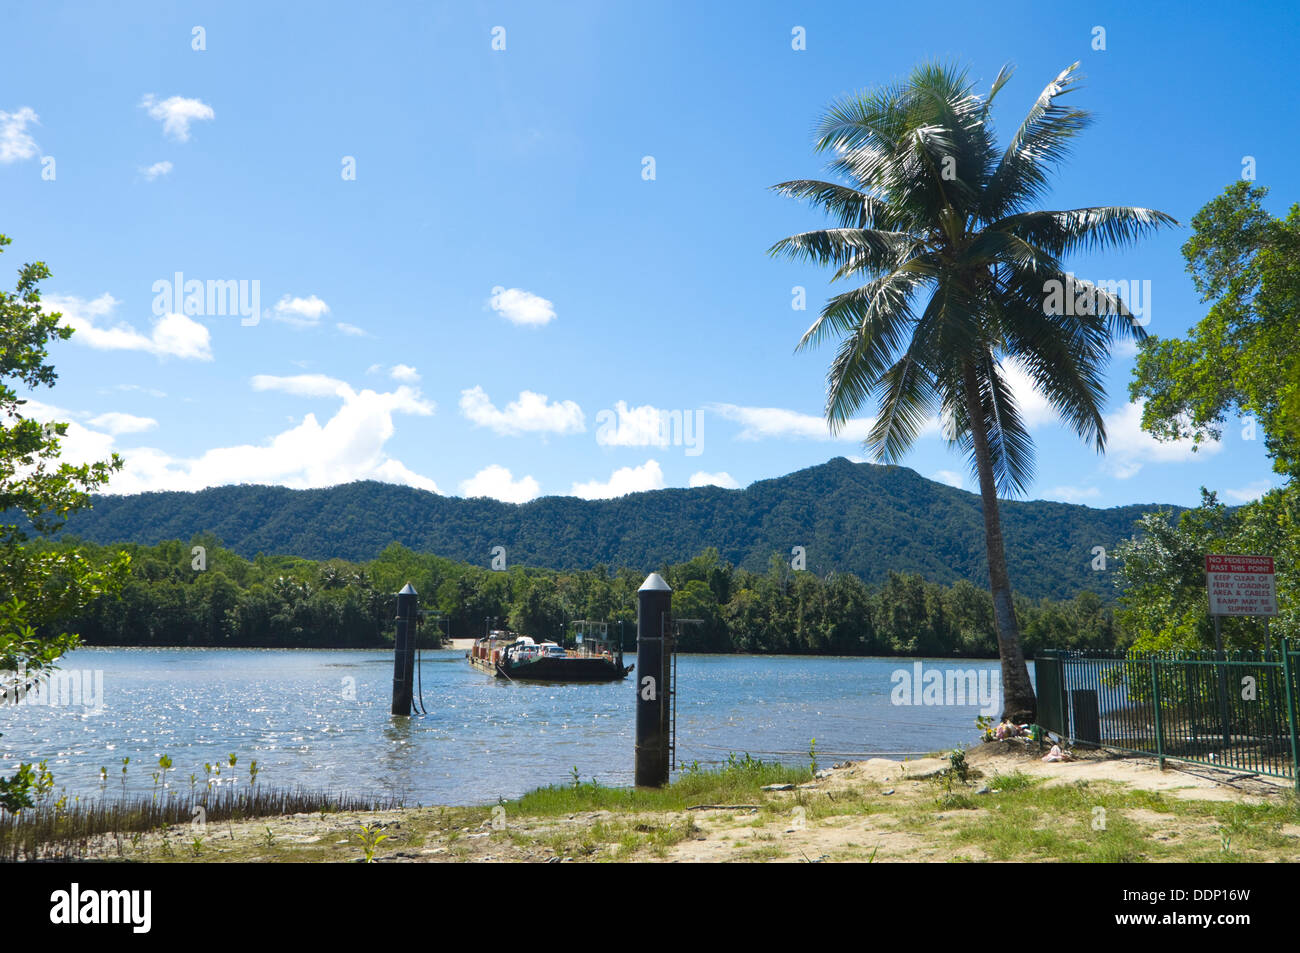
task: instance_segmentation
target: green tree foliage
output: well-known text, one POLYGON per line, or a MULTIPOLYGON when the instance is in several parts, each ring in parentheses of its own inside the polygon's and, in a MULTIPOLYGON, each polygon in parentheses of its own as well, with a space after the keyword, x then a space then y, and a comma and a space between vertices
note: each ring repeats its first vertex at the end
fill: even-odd
MULTIPOLYGON (((420 594, 420 608, 443 613, 453 637, 479 637, 490 623, 536 637, 569 638, 568 622, 583 619, 609 622, 611 634, 622 630, 629 650, 634 647, 637 591, 645 576, 633 570, 558 571, 517 566, 501 573, 392 545, 368 564, 260 556, 247 561, 204 536, 207 570, 194 570, 190 544, 171 541, 148 547, 126 544, 132 571, 119 596, 103 596, 68 621, 92 645, 259 647, 380 647, 392 644, 396 592, 409 580, 420 594)), ((990 593, 965 581, 947 587, 913 574, 891 573, 880 586, 871 586, 850 573, 795 571, 775 552, 768 572, 755 573, 724 561, 714 549, 659 570, 674 588, 673 616, 700 621, 683 627, 679 649, 688 652, 995 657, 997 645, 990 593)), ((1096 594, 1085 591, 1069 602, 1023 599, 1016 605, 1030 651, 1039 647, 1113 647, 1120 639, 1109 610, 1096 594)), ((102 553, 97 544, 68 540, 38 544, 54 551, 69 547, 96 559, 102 553)), ((434 645, 437 634, 432 626, 422 629, 422 645, 434 645)))
MULTIPOLYGON (((1229 509, 1204 489, 1201 507, 1180 513, 1151 513, 1140 522, 1141 536, 1119 547, 1120 620, 1140 649, 1205 649, 1215 647, 1203 566, 1206 554, 1254 554, 1274 557, 1279 615, 1271 624, 1271 636, 1300 637, 1300 494, 1294 477, 1300 474, 1300 234, 1300 205, 1293 205, 1285 219, 1275 218, 1262 207, 1268 190, 1243 181, 1231 185, 1199 211, 1192 221, 1194 233, 1181 249, 1195 286, 1211 308, 1185 338, 1147 339, 1141 346, 1129 394, 1145 402, 1143 427, 1159 439, 1219 440, 1230 414, 1249 414, 1259 422, 1275 471, 1288 477, 1287 484, 1244 506, 1229 509)), ((1223 618, 1220 624, 1226 648, 1264 648, 1262 619, 1223 618)))
MULTIPOLYGON (((1274 557, 1279 616, 1271 622, 1271 638, 1300 637, 1300 494, 1293 483, 1244 506, 1230 509, 1218 501, 1216 494, 1203 490, 1202 506, 1176 515, 1154 512, 1141 521, 1142 535, 1118 547, 1115 554, 1119 562, 1120 608, 1115 614, 1125 631, 1131 634, 1135 650, 1214 649, 1204 564, 1206 554, 1260 554, 1274 557)), ((1222 638, 1227 649, 1264 649, 1264 628, 1261 619, 1224 617, 1221 621, 1222 638)))
MULTIPOLYGON (((62 630, 55 622, 76 614, 97 597, 116 588, 126 567, 125 559, 111 552, 94 561, 74 547, 44 547, 33 545, 29 534, 47 534, 59 529, 70 514, 90 504, 89 492, 101 487, 122 464, 116 455, 109 461, 74 465, 60 460, 60 438, 66 435, 67 423, 42 424, 23 413, 26 402, 19 390, 53 386, 57 378, 46 351, 50 341, 70 338, 72 329, 59 325, 60 314, 41 311, 39 282, 51 275, 43 262, 21 266, 15 293, 0 291, 0 664, 0 697, 9 702, 78 642, 75 632, 62 630)), ((26 771, 0 783, 0 805, 13 810, 25 806, 26 771)), ((11 240, 0 234, 0 253, 11 240)))
MULTIPOLYGON (((59 325, 60 314, 42 312, 38 283, 51 274, 42 262, 22 266, 15 293, 0 292, 0 514, 5 514, 0 527, 0 669, 13 670, 22 664, 30 677, 48 667, 77 643, 75 634, 54 631, 36 638, 32 633, 51 620, 68 616, 117 583, 126 562, 107 552, 95 562, 73 547, 46 548, 30 545, 30 534, 49 534, 60 528, 71 513, 90 505, 89 493, 102 486, 123 463, 115 454, 111 461, 74 465, 60 460, 60 438, 66 435, 67 423, 43 424, 23 414, 25 402, 17 388, 53 387, 57 377, 46 356, 49 341, 69 339, 73 330, 59 325)), ((0 251, 11 242, 6 236, 0 235, 0 251)))
POLYGON ((1130 392, 1133 399, 1144 400, 1143 427, 1162 440, 1192 436, 1198 442, 1220 439, 1229 413, 1250 414, 1258 420, 1276 471, 1293 477, 1300 473, 1300 288, 1300 204, 1293 205, 1285 219, 1274 218, 1261 205, 1268 189, 1237 181, 1198 212, 1192 221, 1194 233, 1181 249, 1196 288, 1211 308, 1184 338, 1151 338, 1142 343, 1130 392))
MULTIPOLYGON (((934 64, 919 65, 904 81, 843 98, 828 108, 818 127, 817 149, 829 154, 834 181, 795 180, 774 188, 828 212, 833 226, 787 237, 772 247, 771 253, 833 267, 833 280, 849 280, 856 286, 831 298, 800 342, 801 349, 832 339, 839 345, 827 376, 826 418, 837 431, 870 403, 876 412, 866 447, 880 461, 898 462, 934 417, 941 418, 949 444, 967 457, 980 488, 988 572, 994 603, 1007 718, 1032 721, 1036 702, 1025 662, 1009 573, 998 496, 1024 492, 1033 477, 1033 442, 1012 391, 1007 362, 1016 362, 1069 428, 1100 453, 1105 445, 1103 376, 1114 341, 1144 337, 1123 300, 1067 273, 1062 259, 1075 252, 1127 245, 1175 220, 1154 210, 1113 205, 1050 211, 1036 208, 1075 137, 1090 123, 1089 114, 1062 102, 1078 85, 1077 62, 1048 84, 1005 147, 998 147, 991 117, 993 101, 1012 74, 1005 67, 982 98, 964 71, 934 64), (1069 293, 1071 308, 1052 305, 1069 293)), ((894 607, 909 617, 930 617, 916 592, 907 592, 894 607)), ((920 652, 935 635, 919 628, 912 633, 920 652)))

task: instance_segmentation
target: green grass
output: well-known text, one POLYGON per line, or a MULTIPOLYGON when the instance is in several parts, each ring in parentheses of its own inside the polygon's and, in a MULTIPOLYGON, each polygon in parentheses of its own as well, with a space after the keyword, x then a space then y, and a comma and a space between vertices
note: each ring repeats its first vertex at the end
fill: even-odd
MULTIPOLYGON (((169 816, 114 816, 117 831, 133 825, 141 829, 99 837, 99 857, 179 862, 280 861, 358 861, 364 853, 355 835, 359 824, 382 824, 386 840, 376 844, 376 860, 398 852, 409 858, 425 847, 445 861, 478 858, 601 862, 668 858, 683 841, 712 836, 706 856, 722 860, 876 860, 877 841, 897 833, 907 852, 934 859, 1098 862, 1290 860, 1297 856, 1300 801, 1283 795, 1258 804, 1180 798, 1173 793, 1134 789, 1117 782, 1054 783, 1016 771, 983 778, 988 794, 952 778, 897 786, 898 794, 884 798, 881 783, 868 782, 810 790, 796 787, 812 779, 810 769, 762 763, 746 756, 719 768, 685 770, 663 789, 614 788, 591 782, 554 784, 497 806, 419 808, 380 818, 362 813, 336 814, 339 803, 315 804, 319 818, 264 822, 247 820, 237 832, 227 822, 210 823, 206 833, 191 830, 187 817, 166 827, 169 816), (820 827, 842 829, 839 846, 816 847, 784 836, 790 829, 815 831, 820 827), (756 810, 687 811, 700 806, 752 805, 756 810), (773 794, 760 789, 773 784, 796 784, 793 791, 773 794)), ((903 857, 896 846, 886 846, 888 859, 903 857)), ((24 856, 57 856, 48 849, 24 856)))
MULTIPOLYGON (((1183 800, 1149 791, 1132 790, 1115 783, 1104 783, 1045 786, 1028 780, 1006 783, 999 794, 978 796, 972 816, 942 823, 939 828, 954 847, 976 847, 990 860, 1063 860, 1079 862, 1224 861, 1252 859, 1257 852, 1294 846, 1296 840, 1281 834, 1282 824, 1300 822, 1300 812, 1293 801, 1255 805, 1224 802, 1183 800), (1168 829, 1158 831, 1129 817, 1127 812, 1140 810, 1168 816, 1168 829)), ((934 822, 929 812, 912 812, 907 821, 912 830, 923 831, 934 822)))
POLYGON ((1035 779, 1017 770, 1009 774, 996 773, 988 779, 986 783, 990 790, 1006 793, 1024 790, 1036 783, 1035 779))
POLYGON ((684 772, 664 788, 614 788, 593 782, 552 786, 534 790, 504 805, 508 816, 550 817, 595 811, 627 812, 675 812, 703 804, 728 804, 759 803, 762 786, 773 784, 800 784, 813 780, 812 772, 807 768, 796 768, 746 759, 719 769, 684 772))

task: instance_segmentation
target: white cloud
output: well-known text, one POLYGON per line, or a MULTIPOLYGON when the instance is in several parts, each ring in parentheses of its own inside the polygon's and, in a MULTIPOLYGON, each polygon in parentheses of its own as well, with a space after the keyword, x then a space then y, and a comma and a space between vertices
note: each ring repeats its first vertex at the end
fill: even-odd
POLYGON ((624 496, 631 493, 662 489, 665 485, 663 472, 658 462, 652 459, 638 467, 625 467, 615 470, 608 481, 602 482, 594 480, 586 483, 574 483, 571 491, 573 495, 586 499, 606 499, 624 496))
POLYGON ((1269 480, 1260 480, 1238 489, 1224 489, 1224 495, 1239 503, 1247 503, 1257 500, 1274 487, 1269 480))
POLYGON ((148 181, 153 181, 158 177, 166 175, 172 171, 174 165, 169 161, 161 161, 140 170, 148 181))
POLYGON ((488 497, 511 503, 523 503, 540 496, 540 486, 532 476, 526 476, 514 481, 510 470, 494 463, 480 471, 473 477, 463 481, 459 485, 460 493, 466 497, 488 497))
POLYGON ((368 336, 365 330, 357 326, 343 322, 338 322, 335 327, 342 333, 349 336, 368 336))
POLYGON ((492 309, 515 325, 537 327, 544 326, 557 316, 552 303, 548 300, 518 288, 505 289, 501 285, 493 288, 492 295, 489 302, 492 309))
POLYGON ((1083 500, 1097 498, 1101 495, 1099 487, 1086 487, 1058 486, 1047 491, 1046 499, 1069 503, 1077 503, 1083 500))
POLYGON ((173 96, 159 102, 151 92, 145 95, 139 105, 148 112, 149 117, 163 122, 164 135, 182 143, 189 140, 191 122, 212 120, 215 114, 212 107, 195 98, 188 98, 173 96))
POLYGON ((400 364, 395 366, 390 370, 389 375, 393 380, 404 383, 417 383, 421 378, 416 368, 404 364, 400 364))
POLYGON ((1059 420, 1057 413, 1048 401, 1036 388, 1030 376, 1022 363, 1015 359, 1008 359, 1000 362, 1000 368, 1009 383, 1016 405, 1020 412, 1021 419, 1027 428, 1035 428, 1044 424, 1053 423, 1059 420))
POLYGON ((341 397, 352 391, 346 382, 320 374, 304 374, 287 377, 264 375, 255 375, 250 382, 253 389, 257 391, 278 390, 295 396, 312 397, 341 397))
MULTIPOLYGON (((824 441, 841 441, 863 443, 875 421, 871 417, 852 418, 836 434, 832 434, 824 417, 776 407, 750 407, 724 403, 708 404, 708 409, 742 426, 736 438, 740 440, 755 441, 766 439, 802 439, 824 441)), ((1002 366, 1026 426, 1033 427, 1054 421, 1057 415, 1046 399, 1037 392, 1024 368, 1014 361, 1005 361, 1002 366)), ((918 437, 939 436, 943 430, 937 414, 924 422, 918 437)))
POLYGON ((195 490, 210 486, 252 483, 282 485, 297 488, 322 487, 366 479, 402 484, 438 492, 436 484, 385 453, 385 446, 395 433, 394 414, 432 415, 435 406, 404 385, 386 394, 367 389, 356 392, 348 385, 316 374, 283 379, 261 375, 253 379, 255 389, 278 390, 301 396, 325 396, 331 387, 342 406, 322 424, 309 412, 300 423, 255 445, 251 444, 210 449, 193 458, 177 458, 155 447, 115 447, 112 436, 90 432, 78 435, 80 449, 88 454, 80 459, 102 459, 115 448, 126 460, 125 469, 110 482, 108 493, 134 493, 160 489, 195 490))
POLYGON ((1186 463, 1217 454, 1222 448, 1221 442, 1204 442, 1198 450, 1193 450, 1194 444, 1191 438, 1167 442, 1159 441, 1141 429, 1142 402, 1133 402, 1104 417, 1107 436, 1106 453, 1104 467, 1117 479, 1126 479, 1136 475, 1146 463, 1186 463))
POLYGON ((727 472, 710 473, 701 471, 691 475, 688 483, 689 487, 716 486, 731 489, 740 488, 740 483, 727 472))
MULTIPOLYGON (((117 384, 111 389, 127 392, 140 392, 155 398, 164 398, 167 396, 166 392, 153 388, 149 388, 136 384, 117 384)), ((107 393, 107 391, 101 389, 100 393, 107 393)))
POLYGON ((29 107, 22 107, 13 113, 0 110, 0 163, 10 163, 35 157, 41 153, 33 137, 26 131, 27 123, 39 124, 39 116, 29 107))
POLYGON ((1136 357, 1139 351, 1138 343, 1128 338, 1122 338, 1112 346, 1111 352, 1114 357, 1125 359, 1136 357))
MULTIPOLYGON (((708 405, 708 409, 743 426, 736 439, 755 441, 768 438, 809 439, 827 441, 837 440, 861 442, 865 439, 873 422, 870 418, 854 418, 833 436, 824 417, 779 408, 747 407, 721 403, 708 405)), ((937 431, 937 421, 927 426, 925 432, 937 431)))
POLYGON ((957 471, 942 469, 932 474, 930 479, 940 482, 959 489, 965 489, 965 479, 963 474, 957 471))
POLYGON ((99 415, 89 420, 89 424, 104 430, 113 435, 143 432, 157 427, 158 423, 155 419, 118 412, 108 412, 99 415))
POLYGON ((579 405, 571 400, 548 402, 546 395, 525 390, 502 411, 495 407, 481 385, 461 392, 460 409, 465 417, 477 425, 489 428, 501 435, 516 435, 527 432, 555 433, 560 434, 576 433, 585 431, 585 417, 579 405))
POLYGON ((111 327, 101 327, 98 322, 109 318, 119 302, 106 293, 90 301, 73 296, 46 295, 41 306, 48 313, 61 312, 64 324, 74 329, 72 340, 98 350, 134 350, 147 352, 159 357, 173 357, 198 360, 211 360, 210 333, 206 327, 182 314, 169 313, 155 321, 149 334, 145 335, 126 323, 120 321, 111 327))
MULTIPOLYGON (((411 470, 396 459, 388 458, 374 468, 369 475, 349 478, 354 480, 361 479, 372 479, 382 482, 409 486, 435 493, 441 493, 434 481, 411 470)), ((337 481, 333 484, 321 484, 324 485, 336 485, 337 481)))
POLYGON ((272 311, 272 318, 299 327, 317 327, 321 318, 330 311, 329 306, 314 294, 307 298, 285 295, 277 302, 272 311))

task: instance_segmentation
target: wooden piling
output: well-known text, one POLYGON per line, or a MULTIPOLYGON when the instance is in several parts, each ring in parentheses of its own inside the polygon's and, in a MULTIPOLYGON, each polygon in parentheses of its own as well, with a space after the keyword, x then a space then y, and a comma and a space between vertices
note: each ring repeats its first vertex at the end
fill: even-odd
POLYGON ((394 645, 394 669, 391 714, 395 716, 409 716, 412 712, 417 609, 418 605, 418 594, 409 582, 397 595, 396 631, 394 645))
POLYGON ((671 768, 669 750, 670 737, 671 667, 667 645, 670 635, 672 589, 658 573, 652 573, 644 582, 638 593, 636 688, 635 785, 661 787, 668 783, 671 768))

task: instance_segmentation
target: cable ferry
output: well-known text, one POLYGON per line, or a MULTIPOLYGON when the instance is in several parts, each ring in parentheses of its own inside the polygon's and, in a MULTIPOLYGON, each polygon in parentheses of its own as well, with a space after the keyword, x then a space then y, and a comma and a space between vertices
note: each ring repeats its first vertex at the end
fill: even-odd
POLYGON ((553 641, 536 642, 533 638, 501 630, 492 630, 487 637, 477 640, 465 656, 472 667, 496 677, 517 680, 556 682, 593 682, 624 679, 634 666, 624 664, 621 641, 608 639, 607 623, 576 621, 570 624, 573 632, 573 646, 567 649, 553 641))

